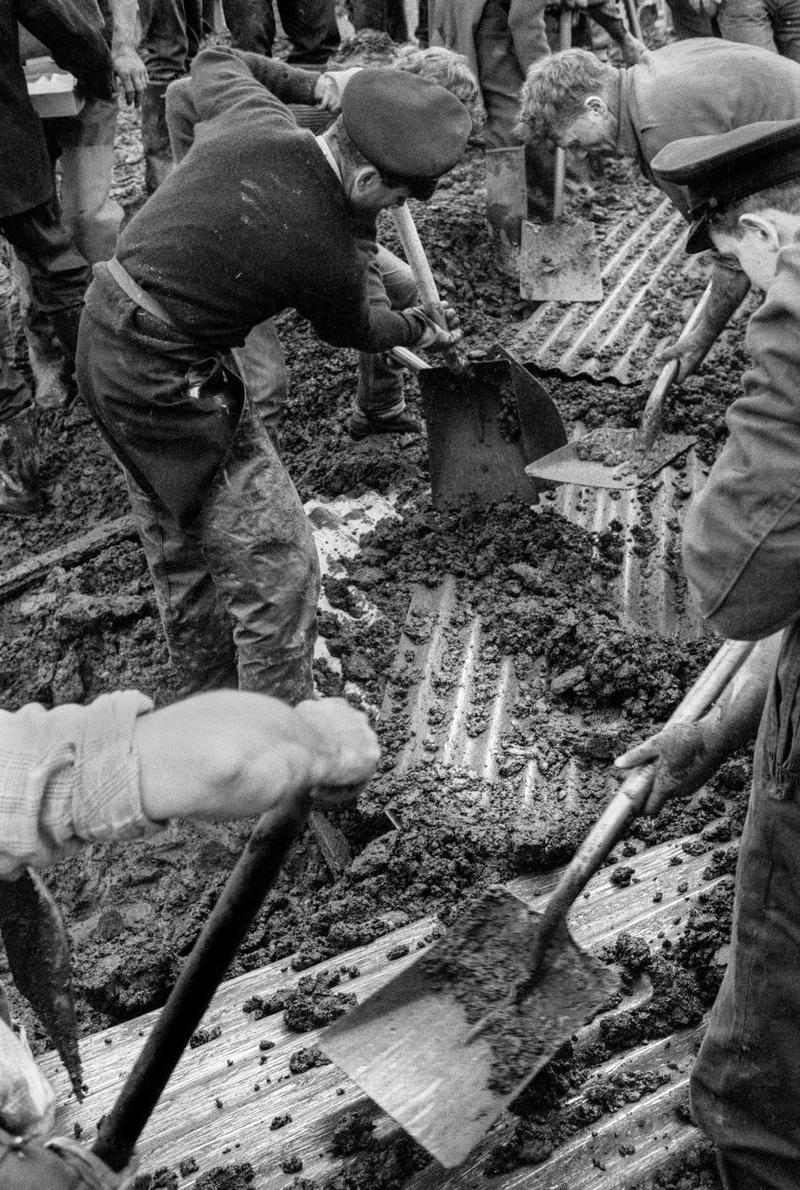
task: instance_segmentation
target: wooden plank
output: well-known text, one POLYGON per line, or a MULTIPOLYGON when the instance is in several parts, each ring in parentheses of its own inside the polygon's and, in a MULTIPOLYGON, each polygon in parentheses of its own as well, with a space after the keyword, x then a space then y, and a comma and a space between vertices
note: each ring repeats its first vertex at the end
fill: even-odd
MULTIPOLYGON (((437 924, 428 917, 301 973, 291 971, 287 959, 223 983, 204 1020, 204 1029, 220 1025, 221 1036, 185 1054, 143 1136, 140 1151, 143 1172, 166 1165, 174 1169, 191 1156, 198 1162, 198 1175, 212 1166, 245 1159, 252 1163, 260 1190, 287 1185, 282 1159, 295 1152, 304 1161, 303 1177, 322 1178, 338 1168, 341 1160, 329 1153, 334 1130, 345 1111, 360 1110, 373 1116, 378 1138, 395 1135, 398 1127, 333 1066, 319 1067, 295 1076, 288 1071, 291 1054, 319 1042, 320 1030, 296 1035, 287 1031, 280 1013, 258 1020, 242 1011, 243 1002, 252 995, 268 995, 283 986, 295 986, 304 975, 356 965, 360 973, 355 979, 344 978, 340 990, 354 993, 359 1001, 409 964, 437 924), (293 1117, 284 1127, 271 1132, 270 1121, 287 1112, 293 1117), (409 954, 389 961, 388 952, 407 945, 409 954), (265 1052, 258 1048, 261 1040, 275 1045, 265 1052)), ((593 879, 570 924, 580 945, 595 947, 611 940, 622 929, 630 929, 655 946, 678 935, 693 898, 718 882, 704 882, 701 875, 710 857, 685 855, 680 840, 657 846, 628 860, 640 882, 622 890, 611 883, 614 868, 606 868, 593 879), (653 903, 651 891, 657 881, 662 899, 653 903), (685 862, 672 867, 670 858, 680 855, 685 862), (678 891, 686 880, 691 891, 678 891)), ((57 1127, 69 1134, 77 1123, 90 1144, 96 1123, 111 1104, 157 1014, 152 1013, 85 1039, 81 1046, 89 1092, 82 1106, 68 1099, 67 1080, 54 1054, 46 1055, 42 1064, 61 1102, 57 1127)), ((688 1126, 673 1120, 672 1100, 667 1090, 649 1104, 634 1105, 624 1126, 642 1144, 641 1130, 654 1129, 661 1141, 641 1150, 637 1166, 662 1159, 668 1142, 671 1150, 686 1141, 688 1126)), ((590 1161, 587 1137, 583 1149, 579 1137, 560 1156, 573 1172, 590 1161)), ((536 1180, 543 1166, 524 1173, 509 1174, 501 1184, 549 1190, 548 1184, 536 1180)), ((547 880, 521 879, 510 885, 517 894, 539 903, 547 880)), ((469 1163, 441 1184, 467 1190, 469 1163)), ((578 1173, 570 1172, 575 1185, 591 1190, 609 1190, 616 1184, 574 1180, 578 1173)), ((610 1170, 613 1166, 613 1129, 609 1121, 607 1145, 610 1170)), ((596 1024, 579 1034, 588 1044, 596 1024)), ((180 1183, 189 1190, 196 1178, 192 1173, 180 1183)), ((678 1077, 669 1086, 678 1095, 678 1077)), ((603 1172, 591 1166, 591 1178, 603 1172)), ((556 1164, 552 1177, 563 1175, 556 1164)), ((554 1180, 553 1188, 568 1184, 554 1180)))
POLYGON ((99 524, 85 533, 61 545, 20 563, 0 576, 0 600, 8 600, 42 581, 54 567, 73 567, 100 553, 105 549, 129 540, 136 540, 137 534, 131 517, 123 516, 99 524))

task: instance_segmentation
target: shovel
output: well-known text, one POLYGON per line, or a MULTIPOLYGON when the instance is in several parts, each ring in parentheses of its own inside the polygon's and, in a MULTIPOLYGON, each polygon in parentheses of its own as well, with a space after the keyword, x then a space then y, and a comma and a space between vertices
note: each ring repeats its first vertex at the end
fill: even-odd
POLYGON ((310 809, 310 798, 303 796, 262 815, 243 852, 232 871, 159 1016, 113 1106, 103 1120, 92 1151, 116 1173, 126 1168, 137 1142, 168 1081, 272 885, 293 842, 300 834, 310 809))
MULTIPOLYGON (((685 434, 659 435, 665 399, 677 377, 680 365, 678 360, 670 360, 661 371, 650 393, 641 417, 638 430, 631 429, 601 428, 538 459, 525 468, 529 476, 555 483, 597 488, 632 489, 647 481, 694 444, 696 437, 685 434)), ((710 282, 685 327, 681 338, 691 333, 698 324, 708 302, 711 286, 710 282)))
MULTIPOLYGON (((465 364, 457 352, 448 357, 449 366, 432 366, 404 347, 392 349, 393 356, 418 374, 426 418, 433 505, 438 508, 461 507, 468 501, 487 506, 512 497, 531 503, 537 499, 537 485, 525 474, 525 464, 553 451, 567 442, 566 431, 556 406, 545 389, 510 352, 498 347, 496 352, 501 358, 485 362, 465 364)), ((396 224, 423 301, 436 311, 442 304, 407 204, 393 210, 396 224)))
MULTIPOLYGON (((563 220, 566 153, 563 148, 557 148, 555 154, 555 172, 552 223, 540 224, 527 221, 523 222, 520 261, 520 295, 528 301, 599 302, 604 297, 594 224, 587 220, 575 219, 569 223, 563 220)), ((568 50, 571 45, 571 11, 562 10, 560 16, 560 50, 568 50)))
MULTIPOLYGON (((567 911, 647 801, 652 786, 654 763, 632 770, 563 873, 542 915, 504 888, 491 889, 458 919, 445 936, 392 980, 325 1031, 319 1044, 327 1055, 446 1168, 458 1166, 505 1107, 546 1064, 569 1036, 606 1006, 616 982, 608 968, 575 945, 564 922, 567 911)), ((751 642, 725 642, 669 719, 668 724, 696 721, 718 697, 754 646, 751 642)))

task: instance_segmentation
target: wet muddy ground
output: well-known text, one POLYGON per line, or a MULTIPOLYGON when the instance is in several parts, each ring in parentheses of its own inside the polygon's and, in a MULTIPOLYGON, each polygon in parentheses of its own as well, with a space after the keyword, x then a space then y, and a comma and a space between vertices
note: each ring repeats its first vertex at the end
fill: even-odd
MULTIPOLYGON (((292 382, 281 435, 283 456, 304 500, 374 490, 396 494, 400 519, 383 522, 349 565, 350 582, 329 582, 326 592, 335 611, 322 616, 321 629, 342 673, 320 663, 317 682, 325 693, 346 692, 375 714, 384 694, 415 582, 431 586, 454 573, 463 614, 480 613, 496 656, 513 656, 519 691, 508 744, 537 748, 556 781, 569 760, 579 764, 582 796, 549 832, 519 818, 513 761, 489 793, 478 776, 421 761, 398 777, 391 764, 408 731, 400 715, 376 723, 386 755, 379 774, 357 809, 336 815, 355 857, 334 879, 310 838, 295 851, 242 949, 236 972, 291 955, 297 969, 325 960, 433 911, 447 923, 468 898, 520 872, 546 871, 567 860, 608 792, 608 765, 613 756, 662 722, 717 646, 714 641, 676 642, 621 620, 612 594, 622 555, 613 531, 598 537, 568 523, 551 509, 536 513, 511 503, 491 514, 468 508, 445 514, 431 509, 424 439, 350 441, 344 428, 356 382, 356 354, 327 347, 293 312, 279 319, 292 382), (336 604, 353 610, 353 591, 361 592, 380 613, 373 619, 339 618, 336 604), (388 805, 404 824, 395 831, 384 813, 388 805)), ((88 1032, 161 1005, 248 833, 244 826, 176 826, 148 844, 94 847, 47 875, 70 923, 80 1024, 88 1032)), ((164 704, 176 693, 141 551, 132 539, 74 567, 53 567, 35 588, 1 604, 0 685, 4 707, 84 701, 112 688, 137 687, 164 704)), ((479 357, 497 341, 508 344, 533 307, 521 300, 499 266, 485 228, 482 151, 474 146, 425 207, 414 203, 413 213, 442 292, 460 311, 467 348, 479 357)), ((47 503, 38 521, 5 524, 0 557, 1 572, 127 510, 124 485, 86 410, 80 404, 42 413, 47 503)), ((603 1039, 604 1055, 698 1019, 714 997, 722 967, 713 961, 727 942, 732 887, 730 880, 710 904, 698 906, 672 953, 644 954, 622 936, 615 961, 650 971, 656 998, 603 1039)), ((749 772, 745 758, 730 761, 702 796, 633 826, 631 843, 616 857, 635 874, 637 848, 703 828, 722 841, 742 826, 749 772)), ((723 416, 745 366, 740 334, 729 332, 722 351, 673 400, 664 428, 698 435, 702 457, 710 459, 725 437, 723 416)), ((496 1171, 542 1160, 572 1125, 556 1122, 557 1108, 580 1073, 565 1053, 540 1076, 518 1104, 518 1135, 497 1154, 496 1171)), ((550 378, 547 384, 567 424, 636 426, 647 387, 550 378)), ((659 199, 625 162, 604 165, 589 209, 603 212, 597 233, 658 203, 659 199)), ((362 1140, 364 1166, 336 1186, 400 1186, 421 1162, 408 1141, 378 1155, 368 1133, 362 1140)), ((118 149, 116 184, 122 202, 140 199, 141 163, 135 119, 125 116, 118 149)), ((656 1185, 666 1188, 715 1186, 708 1154, 702 1149, 656 1185)), ((679 300, 659 307, 661 324, 680 330, 686 311, 679 300)), ((315 1019, 313 988, 297 1011, 315 1019)), ((612 1087, 596 1111, 607 1111, 619 1090, 612 1087)), ((483 730, 478 691, 473 727, 483 730)), ((208 1185, 247 1185, 246 1171, 237 1179, 208 1185)), ((587 214, 587 202, 572 199, 573 212, 587 214)), ((382 239, 397 247, 387 220, 382 239)), ((409 379, 410 404, 416 404, 416 381, 409 379)))

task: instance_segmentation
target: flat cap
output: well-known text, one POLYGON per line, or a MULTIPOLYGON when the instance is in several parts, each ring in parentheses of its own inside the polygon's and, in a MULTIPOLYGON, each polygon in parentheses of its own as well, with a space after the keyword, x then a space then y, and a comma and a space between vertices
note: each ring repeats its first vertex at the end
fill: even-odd
POLYGON ((366 68, 360 71, 349 80, 342 98, 342 118, 346 132, 358 150, 383 174, 395 179, 418 184, 417 190, 432 193, 436 179, 454 166, 462 155, 472 130, 472 122, 467 108, 446 89, 423 77, 402 70, 366 68))
POLYGON ((800 177, 800 119, 752 123, 719 135, 700 136, 674 141, 663 148, 651 161, 651 168, 657 180, 685 186, 689 192, 691 226, 686 245, 687 252, 695 253, 714 247, 709 235, 709 217, 751 195, 800 177))

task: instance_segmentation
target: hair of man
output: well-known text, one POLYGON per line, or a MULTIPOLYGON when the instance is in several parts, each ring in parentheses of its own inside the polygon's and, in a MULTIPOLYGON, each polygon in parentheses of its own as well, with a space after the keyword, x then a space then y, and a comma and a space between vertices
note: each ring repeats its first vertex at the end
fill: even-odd
POLYGON ((601 94, 617 75, 617 68, 601 61, 592 53, 576 48, 555 53, 532 64, 529 68, 520 95, 520 120, 530 135, 537 139, 555 140, 558 132, 582 114, 588 96, 601 94))
POLYGON ((710 226, 714 231, 740 238, 744 235, 744 230, 739 224, 740 217, 744 214, 761 212, 771 209, 800 216, 800 180, 792 179, 778 185, 755 193, 735 201, 720 211, 712 213, 709 220, 710 226))
POLYGON ((478 132, 485 122, 486 116, 479 85, 468 64, 466 57, 444 47, 430 47, 424 48, 409 45, 399 47, 392 65, 396 68, 420 75, 442 86, 462 102, 469 112, 473 126, 473 133, 478 132))

